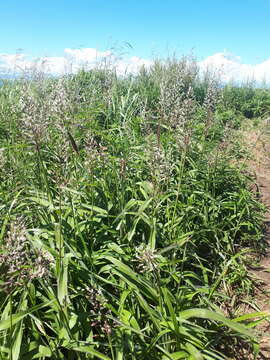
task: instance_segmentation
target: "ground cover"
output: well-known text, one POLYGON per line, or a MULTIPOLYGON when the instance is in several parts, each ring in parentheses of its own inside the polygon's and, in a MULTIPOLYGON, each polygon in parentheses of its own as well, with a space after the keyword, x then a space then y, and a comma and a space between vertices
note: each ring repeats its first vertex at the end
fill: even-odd
POLYGON ((230 351, 242 343, 254 358, 260 352, 255 327, 266 320, 267 312, 255 310, 235 316, 234 299, 254 294, 254 285, 248 268, 250 251, 260 254, 265 248, 263 237, 263 206, 252 189, 253 179, 238 163, 247 155, 234 139, 236 131, 245 125, 246 118, 265 116, 269 110, 270 90, 250 87, 222 87, 214 76, 208 74, 201 78, 195 61, 169 59, 166 63, 156 62, 150 70, 142 69, 138 75, 120 78, 111 70, 99 69, 57 79, 44 78, 41 73, 13 82, 5 82, 0 89, 0 220, 1 224, 0 359, 206 359, 226 359, 230 351))

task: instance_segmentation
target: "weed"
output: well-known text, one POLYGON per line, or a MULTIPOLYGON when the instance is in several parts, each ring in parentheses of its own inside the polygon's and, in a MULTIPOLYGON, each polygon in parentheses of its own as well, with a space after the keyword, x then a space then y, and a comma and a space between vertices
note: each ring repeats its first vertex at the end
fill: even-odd
MULTIPOLYGON (((222 308, 232 294, 252 291, 252 283, 246 275, 245 248, 261 248, 262 208, 250 190, 250 178, 237 168, 235 158, 242 156, 243 150, 237 145, 230 147, 235 129, 245 120, 243 116, 260 115, 258 100, 263 102, 264 113, 268 111, 268 90, 222 87, 214 77, 201 78, 195 60, 186 58, 179 61, 174 58, 164 62, 157 61, 150 69, 142 69, 137 75, 120 78, 110 69, 95 69, 56 79, 47 79, 42 76, 5 83, 0 89, 0 153, 1 181, 0 185, 1 265, 2 280, 0 294, 0 359, 128 359, 226 359, 225 343, 228 339, 256 349, 256 339, 242 318, 231 319, 229 314, 224 315, 222 308), (243 103, 247 97, 250 101, 247 110, 243 103), (25 223, 15 222, 22 217, 25 223)), ((266 315, 257 313, 248 315, 249 321, 266 315)))

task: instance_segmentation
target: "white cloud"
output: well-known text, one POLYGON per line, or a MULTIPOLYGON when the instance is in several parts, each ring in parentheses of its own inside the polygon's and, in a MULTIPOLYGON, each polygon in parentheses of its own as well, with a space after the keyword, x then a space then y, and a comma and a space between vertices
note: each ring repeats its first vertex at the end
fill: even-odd
POLYGON ((114 67, 119 74, 132 73, 136 73, 143 64, 147 67, 151 65, 152 61, 135 56, 133 57, 123 59, 118 57, 111 51, 99 51, 96 49, 91 48, 75 49, 65 48, 63 57, 50 57, 50 56, 38 58, 32 58, 24 54, 0 54, 0 73, 5 74, 18 73, 31 71, 31 69, 39 69, 49 74, 59 75, 69 73, 74 73, 83 68, 88 70, 106 63, 107 66, 114 67))
POLYGON ((142 66, 146 66, 144 67, 149 68, 153 62, 153 61, 137 57, 138 56, 133 56, 133 57, 126 59, 116 60, 116 67, 118 74, 119 74, 123 75, 127 73, 131 73, 136 74, 142 66))
POLYGON ((24 66, 25 64, 25 55, 21 54, 0 54, 0 71, 4 73, 9 72, 14 72, 16 66, 19 67, 22 65, 24 66))
MULTIPOLYGON (((101 64, 106 64, 108 66, 115 67, 119 74, 132 73, 137 73, 141 66, 150 67, 153 62, 150 60, 135 56, 131 57, 121 58, 109 50, 105 51, 100 51, 93 48, 87 48, 77 49, 65 48, 63 56, 55 57, 49 56, 38 58, 34 58, 25 54, 0 54, 0 74, 11 74, 31 71, 31 69, 40 69, 47 73, 58 75, 77 72, 80 68, 91 69, 101 64)), ((199 63, 199 66, 203 71, 208 70, 218 73, 222 81, 226 82, 230 81, 239 82, 247 80, 254 80, 258 82, 265 81, 270 84, 270 59, 256 65, 242 64, 240 57, 233 56, 227 50, 208 57, 199 63)))
POLYGON ((82 62, 94 62, 99 60, 100 59, 108 57, 114 54, 110 51, 105 51, 103 52, 96 49, 91 48, 75 49, 66 48, 65 51, 64 49, 65 54, 70 55, 72 58, 82 62))
POLYGON ((263 81, 270 83, 270 59, 260 64, 255 65, 245 64, 241 63, 241 59, 231 54, 226 51, 218 53, 208 57, 198 64, 203 71, 208 70, 216 72, 224 82, 232 81, 236 82, 253 81, 253 80, 259 83, 263 81))
POLYGON ((66 58, 72 66, 72 69, 74 72, 83 67, 83 68, 90 69, 96 66, 101 64, 105 64, 110 67, 115 67, 119 74, 132 73, 136 73, 142 65, 149 67, 153 61, 134 56, 129 58, 120 58, 111 51, 99 51, 95 49, 89 48, 84 49, 65 49, 66 58))

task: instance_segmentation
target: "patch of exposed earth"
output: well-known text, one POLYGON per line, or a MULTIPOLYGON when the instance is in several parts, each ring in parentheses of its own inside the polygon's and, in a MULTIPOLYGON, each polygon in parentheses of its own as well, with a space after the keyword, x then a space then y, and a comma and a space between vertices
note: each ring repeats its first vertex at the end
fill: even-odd
MULTIPOLYGON (((252 158, 245 161, 249 170, 254 176, 258 196, 263 204, 264 203, 267 209, 264 220, 265 232, 264 238, 265 244, 265 250, 256 265, 250 271, 251 276, 255 279, 256 287, 255 297, 253 302, 255 307, 270 314, 270 117, 255 129, 250 129, 244 132, 244 141, 252 158)), ((256 329, 259 336, 261 350, 258 359, 263 360, 270 359, 270 320, 259 324, 256 329)))

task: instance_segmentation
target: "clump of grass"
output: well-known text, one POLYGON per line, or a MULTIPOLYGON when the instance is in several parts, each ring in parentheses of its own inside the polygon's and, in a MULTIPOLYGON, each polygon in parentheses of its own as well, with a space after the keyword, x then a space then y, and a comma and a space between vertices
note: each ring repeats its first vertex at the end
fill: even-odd
MULTIPOLYGON (((3 154, 0 193, 2 201, 0 205, 1 222, 1 270, 3 282, 0 294, 0 350, 2 359, 156 359, 226 359, 223 340, 236 337, 256 351, 256 338, 244 324, 246 318, 232 319, 224 316, 221 304, 228 302, 232 292, 243 291, 252 285, 246 276, 244 248, 260 248, 262 213, 261 206, 250 191, 248 177, 237 168, 228 145, 235 127, 237 112, 226 104, 229 88, 222 89, 214 77, 201 78, 195 61, 185 58, 181 60, 171 59, 164 63, 158 61, 148 70, 142 69, 137 76, 118 77, 113 70, 97 69, 58 79, 35 78, 7 84, 0 88, 0 126, 3 131, 1 150, 3 154), (14 219, 23 217, 27 226, 16 225, 14 219)), ((249 320, 266 314, 248 314, 249 320)))

